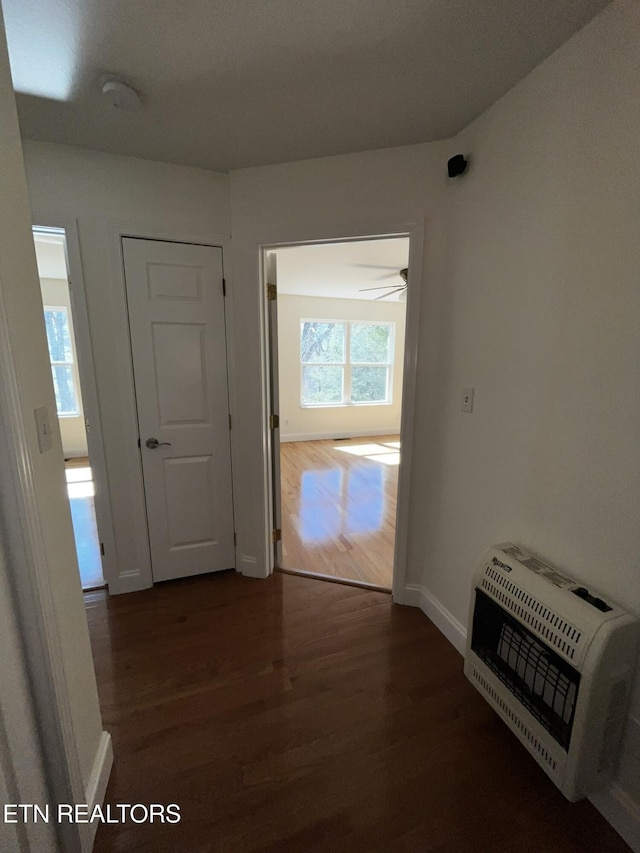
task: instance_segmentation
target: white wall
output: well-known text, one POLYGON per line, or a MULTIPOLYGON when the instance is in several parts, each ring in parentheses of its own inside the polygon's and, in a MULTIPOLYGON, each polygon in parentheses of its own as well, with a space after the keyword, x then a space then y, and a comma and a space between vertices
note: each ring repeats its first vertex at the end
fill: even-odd
MULTIPOLYGON (((232 220, 235 275, 243 297, 237 320, 245 335, 238 359, 242 445, 247 449, 236 482, 243 501, 254 509, 254 530, 261 530, 256 478, 261 466, 257 252, 260 243, 296 242, 376 230, 367 224, 425 218, 425 243, 408 562, 408 581, 427 590, 456 622, 466 624, 471 575, 487 545, 513 538, 640 613, 640 586, 638 582, 640 397, 637 393, 640 344, 636 323, 640 313, 637 143, 640 130, 639 4, 629 0, 615 3, 452 142, 238 171, 232 174, 232 220), (446 157, 469 152, 472 166, 462 179, 446 183, 446 157), (476 387, 475 411, 470 415, 459 412, 462 386, 476 387)), ((638 800, 638 757, 626 757, 621 771, 622 785, 638 800)), ((640 700, 636 694, 628 745, 636 744, 640 700)), ((260 539, 243 529, 243 539, 259 558, 260 539)))
MULTIPOLYGON (((65 666, 57 684, 59 702, 70 705, 69 747, 79 763, 83 792, 87 792, 102 737, 102 724, 66 490, 62 450, 56 417, 31 223, 20 138, 3 28, 0 20, 0 180, 0 309, 9 331, 3 330, 3 399, 6 403, 9 381, 15 375, 19 397, 14 411, 1 413, 5 437, 10 422, 13 433, 26 429, 26 445, 6 447, 3 440, 0 496, 3 518, 2 547, 15 591, 20 591, 21 608, 18 618, 26 649, 30 650, 31 690, 38 690, 42 680, 51 677, 51 672, 40 671, 42 660, 34 660, 33 650, 39 646, 37 633, 40 616, 48 622, 48 642, 60 651, 65 666), (39 532, 43 547, 37 554, 37 564, 24 565, 18 562, 34 527, 24 515, 16 522, 12 515, 24 495, 12 479, 15 469, 8 470, 7 456, 25 473, 22 481, 32 480, 39 532), (53 448, 39 453, 33 409, 45 406, 53 429, 53 448)), ((57 709, 40 707, 40 723, 57 709)), ((2 620, 2 631, 10 634, 11 627, 2 620)), ((31 722, 25 718, 25 735, 31 722)), ((48 730, 40 732, 46 742, 48 730)), ((25 773, 29 758, 25 755, 25 773)))
POLYGON ((346 437, 362 435, 385 435, 399 433, 400 425, 405 314, 406 303, 319 297, 308 297, 278 294, 278 346, 280 390, 280 441, 295 441, 323 437, 346 437), (395 323, 395 338, 392 399, 389 405, 348 405, 317 408, 302 407, 300 403, 301 376, 300 355, 300 325, 302 319, 324 319, 352 321, 370 320, 395 323))
POLYGON ((67 308, 69 319, 74 365, 75 388, 80 412, 78 416, 58 417, 63 450, 65 458, 84 457, 88 456, 87 438, 85 426, 81 392, 77 369, 78 358, 76 349, 69 289, 67 279, 40 278, 40 284, 43 306, 63 306, 67 308))
MULTIPOLYGON (((231 174, 233 252, 236 381, 231 400, 236 415, 235 442, 242 451, 234 463, 234 486, 237 503, 244 511, 236 520, 242 570, 260 576, 266 569, 266 518, 262 499, 263 475, 263 395, 259 367, 262 352, 259 274, 259 246, 409 231, 413 223, 425 234, 425 269, 412 271, 412 280, 419 284, 428 274, 438 276, 444 262, 442 250, 447 196, 446 159, 452 152, 450 143, 435 143, 237 171, 231 174)), ((425 291, 422 307, 425 346, 429 346, 429 335, 437 335, 437 323, 430 313, 429 293, 425 291)), ((421 398, 417 402, 419 415, 423 404, 421 398)))
POLYGON ((145 510, 140 468, 135 402, 130 363, 127 318, 122 279, 120 249, 116 234, 119 228, 132 235, 201 242, 207 242, 229 233, 229 189, 227 176, 198 169, 170 165, 73 148, 26 141, 24 147, 29 189, 35 224, 52 225, 77 222, 92 343, 112 509, 118 547, 119 577, 109 579, 113 592, 141 588, 151 583, 145 510))
MULTIPOLYGON (((417 468, 426 489, 414 506, 410 556, 413 575, 460 621, 465 622, 470 575, 486 545, 512 538, 527 545, 639 614, 640 494, 640 334, 640 170, 637 163, 640 132, 640 3, 624 1, 611 6, 459 136, 458 148, 471 154, 471 171, 451 188, 446 271, 429 285, 437 294, 441 344, 424 373, 425 416, 421 426, 424 437, 417 468), (462 385, 476 386, 475 412, 470 417, 459 412, 459 393, 462 385)), ((640 684, 636 693, 621 776, 622 784, 640 807, 640 684)))

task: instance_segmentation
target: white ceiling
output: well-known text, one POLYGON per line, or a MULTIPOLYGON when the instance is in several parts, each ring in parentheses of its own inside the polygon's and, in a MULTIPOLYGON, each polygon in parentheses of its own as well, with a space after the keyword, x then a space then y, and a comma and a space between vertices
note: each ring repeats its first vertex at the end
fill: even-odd
MULTIPOLYGON (((408 266, 409 238, 388 238, 384 239, 305 245, 275 249, 277 257, 278 291, 283 294, 352 299, 372 299, 384 295, 403 282, 398 271, 408 266), (361 288, 383 288, 373 291, 361 292, 361 288)), ((388 296, 386 301, 398 301, 399 293, 388 296)))
POLYGON ((455 135, 607 5, 608 0, 161 0, 2 0, 21 124, 24 137, 85 146, 106 151, 221 170, 429 141, 455 135), (143 93, 144 106, 139 112, 120 111, 103 101, 97 80, 105 71, 120 75, 143 93))
POLYGON ((61 235, 45 234, 34 234, 34 240, 39 277, 42 279, 68 279, 64 243, 64 237, 61 235))

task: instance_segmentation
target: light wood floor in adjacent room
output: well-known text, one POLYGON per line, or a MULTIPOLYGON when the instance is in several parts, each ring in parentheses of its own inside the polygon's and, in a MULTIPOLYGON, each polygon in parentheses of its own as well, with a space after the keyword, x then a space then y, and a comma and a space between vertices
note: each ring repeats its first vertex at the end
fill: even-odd
POLYGON ((94 853, 622 853, 629 850, 589 802, 568 803, 528 753, 463 676, 461 657, 419 610, 395 605, 387 594, 278 573, 266 580, 250 580, 231 572, 156 585, 153 589, 110 598, 104 591, 85 595, 105 730, 112 733, 115 761, 105 800, 109 804, 179 804, 181 823, 99 824, 94 853))
POLYGON ((399 436, 383 436, 337 440, 325 440, 281 443, 281 469, 283 568, 294 569, 373 584, 390 590, 392 583, 399 454, 399 436))

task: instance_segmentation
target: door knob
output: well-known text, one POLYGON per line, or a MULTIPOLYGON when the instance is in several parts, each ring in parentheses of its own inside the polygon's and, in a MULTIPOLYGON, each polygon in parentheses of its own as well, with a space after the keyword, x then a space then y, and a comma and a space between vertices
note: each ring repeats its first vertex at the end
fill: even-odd
POLYGON ((164 445, 169 446, 172 444, 169 442, 159 442, 156 437, 152 437, 146 440, 145 444, 147 448, 153 450, 164 445))

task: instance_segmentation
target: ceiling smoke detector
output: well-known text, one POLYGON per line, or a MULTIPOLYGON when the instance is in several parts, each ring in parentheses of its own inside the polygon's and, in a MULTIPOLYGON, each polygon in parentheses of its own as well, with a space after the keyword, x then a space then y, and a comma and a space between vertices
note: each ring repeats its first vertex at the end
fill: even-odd
POLYGON ((139 92, 130 85, 115 77, 109 76, 104 76, 100 80, 101 91, 103 95, 114 108, 126 110, 136 110, 141 108, 142 102, 139 92))

